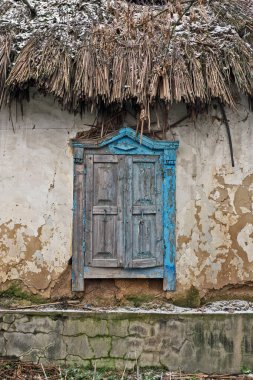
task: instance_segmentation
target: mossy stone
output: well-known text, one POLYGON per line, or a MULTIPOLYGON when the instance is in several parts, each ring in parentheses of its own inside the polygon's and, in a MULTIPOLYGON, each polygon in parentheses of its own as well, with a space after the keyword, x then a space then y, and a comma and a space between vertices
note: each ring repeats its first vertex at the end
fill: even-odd
POLYGON ((187 292, 185 296, 179 297, 173 300, 173 304, 180 307, 185 307, 196 308, 200 307, 201 303, 201 299, 200 296, 199 291, 196 287, 192 286, 191 286, 189 290, 187 292))

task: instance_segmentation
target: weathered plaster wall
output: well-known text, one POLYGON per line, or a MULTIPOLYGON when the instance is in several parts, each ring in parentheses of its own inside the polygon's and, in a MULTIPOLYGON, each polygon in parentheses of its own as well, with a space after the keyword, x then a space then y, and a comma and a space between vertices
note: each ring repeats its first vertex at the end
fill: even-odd
POLYGON ((113 313, 61 312, 47 312, 0 312, 0 354, 2 358, 10 357, 25 361, 30 361, 42 363, 54 362, 59 364, 76 363, 86 366, 93 366, 105 368, 132 369, 137 365, 141 367, 156 366, 176 370, 180 369, 186 372, 199 371, 207 373, 240 373, 242 367, 252 368, 253 362, 253 348, 252 333, 253 323, 252 314, 181 314, 137 313, 117 312, 113 313))
POLYGON ((177 128, 176 136, 180 141, 177 169, 177 270, 178 288, 182 289, 191 283, 201 290, 202 294, 211 289, 219 289, 226 286, 252 282, 253 258, 253 216, 252 212, 253 192, 253 152, 252 148, 253 138, 253 114, 249 112, 247 104, 238 104, 238 113, 227 110, 233 142, 235 161, 235 168, 231 166, 230 155, 225 127, 219 120, 220 116, 215 108, 210 117, 201 116, 195 124, 177 128))
MULTIPOLYGON (((1 110, 0 115, 0 181, 1 185, 0 198, 0 280, 2 288, 8 287, 11 280, 18 280, 32 292, 55 297, 70 296, 70 271, 72 220, 72 154, 68 143, 69 139, 92 123, 94 116, 86 115, 82 120, 61 110, 50 98, 35 94, 30 102, 24 104, 23 117, 18 107, 17 112, 13 109, 11 118, 8 110, 1 110)), ((195 123, 187 120, 173 130, 174 137, 180 141, 177 165, 177 294, 182 294, 193 285, 199 289, 202 297, 214 289, 226 289, 235 286, 252 285, 253 255, 253 216, 252 212, 253 188, 253 120, 246 101, 238 104, 237 112, 227 111, 230 124, 235 156, 235 168, 231 167, 230 157, 225 126, 221 123, 218 109, 213 108, 210 114, 199 116, 195 123)), ((91 301, 95 299, 122 300, 126 294, 147 294, 162 295, 162 281, 122 280, 114 281, 106 281, 88 281, 86 288, 86 300, 91 301)), ((184 105, 178 105, 171 110, 171 122, 180 119, 186 112, 184 105)), ((168 139, 173 137, 168 132, 168 139)))
MULTIPOLYGON (((29 105, 25 104, 23 118, 19 110, 16 118, 16 110, 12 109, 12 123, 10 119, 9 110, 0 113, 0 149, 1 153, 0 164, 1 191, 0 234, 0 259, 1 263, 0 280, 2 284, 9 280, 21 279, 32 291, 43 291, 45 295, 49 295, 49 290, 65 269, 71 256, 72 210, 72 153, 68 143, 69 139, 74 136, 78 130, 84 128, 82 120, 62 111, 50 98, 34 97, 29 105)), ((92 123, 91 119, 86 119, 86 123, 92 123)))

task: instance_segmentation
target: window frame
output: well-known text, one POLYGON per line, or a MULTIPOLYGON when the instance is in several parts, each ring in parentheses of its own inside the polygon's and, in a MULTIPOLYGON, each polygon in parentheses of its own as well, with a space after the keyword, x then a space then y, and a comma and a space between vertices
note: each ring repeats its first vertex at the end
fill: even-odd
POLYGON ((174 141, 154 140, 145 136, 136 135, 136 132, 130 128, 124 127, 114 134, 95 143, 91 141, 83 140, 72 140, 71 143, 73 150, 74 167, 73 190, 73 223, 72 246, 72 291, 84 291, 84 278, 163 278, 163 288, 167 291, 174 291, 176 287, 176 275, 175 260, 176 252, 175 229, 175 222, 176 218, 175 211, 176 167, 176 152, 179 145, 179 141, 174 141), (91 179, 87 175, 85 164, 84 154, 93 154, 132 155, 159 156, 163 174, 162 185, 162 205, 164 257, 163 266, 150 268, 98 268, 85 266, 85 255, 86 247, 84 234, 86 222, 85 197, 85 190, 86 182, 91 179))

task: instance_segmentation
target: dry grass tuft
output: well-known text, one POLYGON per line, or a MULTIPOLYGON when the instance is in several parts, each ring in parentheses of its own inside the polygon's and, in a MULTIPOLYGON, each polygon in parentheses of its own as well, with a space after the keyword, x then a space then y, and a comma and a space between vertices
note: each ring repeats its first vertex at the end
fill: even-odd
POLYGON ((41 91, 52 94, 69 110, 82 112, 83 108, 88 105, 93 109, 115 105, 115 109, 123 108, 129 102, 138 106, 139 112, 137 129, 143 132, 144 124, 150 131, 150 109, 157 101, 166 104, 183 101, 189 104, 203 103, 207 104, 214 98, 219 98, 221 102, 231 106, 235 105, 235 82, 237 91, 253 95, 253 88, 252 7, 248 0, 216 2, 207 2, 203 0, 169 2, 162 6, 144 6, 119 2, 107 6, 112 22, 95 26, 87 32, 79 48, 73 56, 64 42, 54 38, 52 32, 48 37, 34 36, 21 51, 6 81, 10 43, 5 42, 0 53, 0 90, 3 94, 4 84, 10 100, 16 94, 31 85, 36 85, 41 91))
POLYGON ((4 36, 0 41, 0 108, 5 98, 5 85, 8 73, 10 66, 10 62, 11 42, 11 37, 9 36, 4 36))

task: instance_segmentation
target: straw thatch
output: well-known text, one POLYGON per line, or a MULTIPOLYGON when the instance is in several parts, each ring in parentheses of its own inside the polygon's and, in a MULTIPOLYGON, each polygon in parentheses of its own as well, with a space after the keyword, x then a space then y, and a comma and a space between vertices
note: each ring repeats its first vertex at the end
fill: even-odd
POLYGON ((48 3, 44 1, 25 1, 3 0, 0 10, 0 98, 9 102, 33 85, 43 92, 52 94, 63 104, 64 108, 74 111, 81 111, 86 106, 101 108, 114 106, 118 109, 129 103, 139 106, 139 122, 150 124, 149 111, 151 106, 158 102, 165 104, 182 101, 192 105, 209 103, 213 98, 218 98, 222 103, 233 106, 238 92, 253 95, 253 6, 251 0, 208 1, 200 0, 181 0, 169 1, 162 5, 140 5, 132 1, 95 0, 87 2, 74 0, 64 3, 60 0, 48 3))

